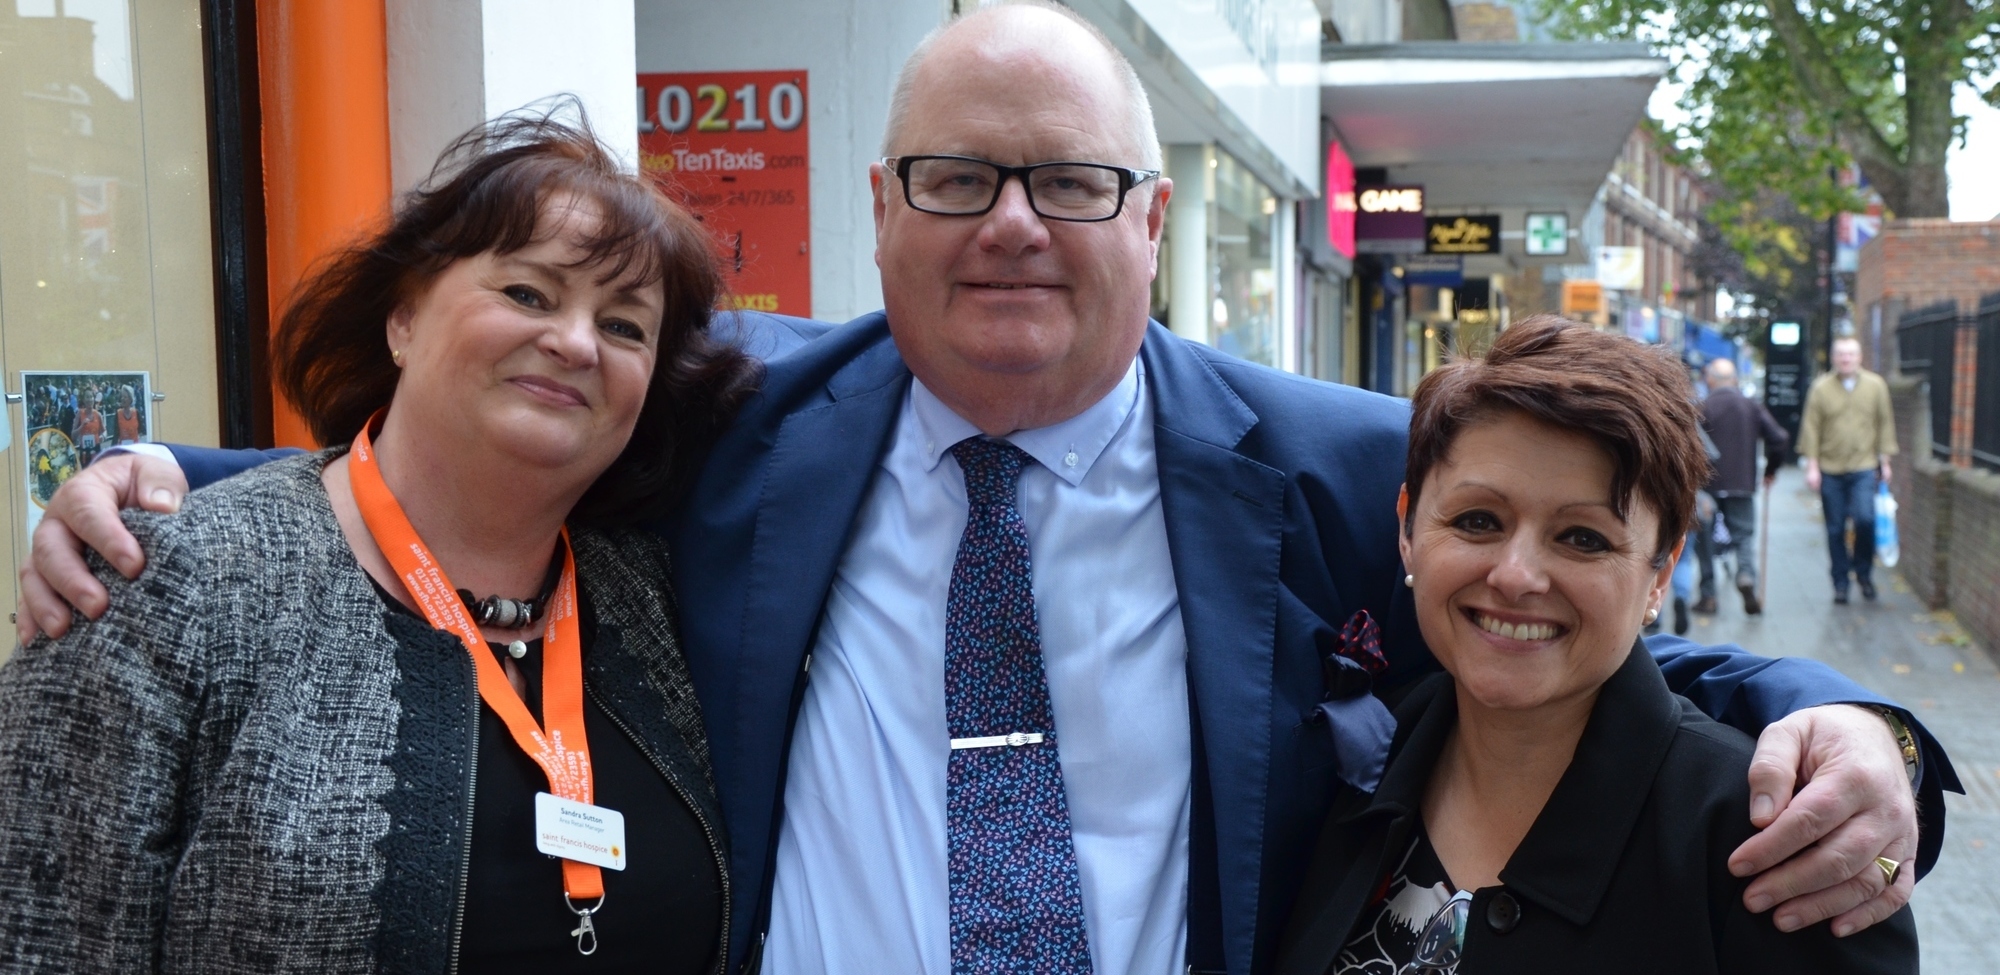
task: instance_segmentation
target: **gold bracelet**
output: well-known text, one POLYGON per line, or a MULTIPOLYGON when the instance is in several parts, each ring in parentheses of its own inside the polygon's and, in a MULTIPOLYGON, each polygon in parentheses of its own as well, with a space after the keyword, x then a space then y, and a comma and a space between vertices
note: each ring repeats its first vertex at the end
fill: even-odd
POLYGON ((1887 722, 1900 750, 1913 789, 1921 779, 1921 753, 1916 739, 1911 729, 1894 709, 1878 705, 1863 705, 1866 709, 1876 713, 1887 722))

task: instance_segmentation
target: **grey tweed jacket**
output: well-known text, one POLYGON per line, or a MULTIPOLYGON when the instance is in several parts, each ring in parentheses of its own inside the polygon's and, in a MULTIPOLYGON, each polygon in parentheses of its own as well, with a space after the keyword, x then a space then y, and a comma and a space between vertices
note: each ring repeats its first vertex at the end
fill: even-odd
MULTIPOLYGON (((98 563, 112 596, 108 613, 57 641, 37 640, 0 669, 0 972, 446 972, 454 969, 469 851, 478 702, 471 661, 457 638, 385 608, 345 542, 318 475, 335 450, 278 461, 191 495, 177 516, 126 515, 151 558, 141 578, 128 582, 98 563)), ((581 589, 596 623, 585 667, 585 690, 624 727, 701 820, 722 874, 726 933, 730 890, 699 710, 676 639, 667 553, 652 534, 575 532, 573 542, 581 589)))

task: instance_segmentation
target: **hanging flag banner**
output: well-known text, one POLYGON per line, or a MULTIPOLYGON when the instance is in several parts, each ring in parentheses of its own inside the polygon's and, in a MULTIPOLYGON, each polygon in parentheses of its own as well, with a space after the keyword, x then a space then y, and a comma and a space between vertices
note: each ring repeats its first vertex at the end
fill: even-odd
POLYGON ((1595 279, 1605 288, 1611 290, 1641 290, 1644 285, 1645 257, 1644 248, 1629 246, 1600 246, 1595 249, 1595 279))
POLYGON ((807 71, 648 73, 638 75, 640 167, 707 224, 719 240, 730 307, 806 317, 811 316, 811 277, 807 71))

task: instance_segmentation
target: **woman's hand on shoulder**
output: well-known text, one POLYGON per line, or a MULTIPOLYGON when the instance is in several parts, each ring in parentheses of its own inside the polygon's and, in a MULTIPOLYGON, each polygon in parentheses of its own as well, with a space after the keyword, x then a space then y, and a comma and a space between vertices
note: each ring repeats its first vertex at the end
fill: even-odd
POLYGON ((1913 792, 1896 738, 1879 715, 1859 707, 1836 704, 1803 709, 1765 728, 1750 766, 1751 820, 1761 831, 1741 845, 1730 858, 1730 870, 1738 876, 1760 875, 1744 890, 1745 906, 1755 914, 1775 908, 1772 920, 1780 930, 1794 931, 1832 917, 1834 934, 1843 937, 1882 921, 1906 905, 1914 889, 1919 832, 1913 792), (1904 865, 1891 885, 1875 858, 1884 857, 1904 865))

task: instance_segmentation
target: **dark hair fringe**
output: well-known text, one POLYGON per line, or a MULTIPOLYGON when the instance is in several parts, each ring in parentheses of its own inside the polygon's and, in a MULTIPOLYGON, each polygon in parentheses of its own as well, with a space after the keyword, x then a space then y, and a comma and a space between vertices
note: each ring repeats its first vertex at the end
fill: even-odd
POLYGON ((595 136, 578 100, 568 96, 502 116, 463 134, 448 147, 423 185, 402 197, 385 228, 323 259, 296 289, 275 336, 273 355, 277 384, 322 444, 346 443, 392 398, 399 374, 389 357, 385 328, 391 312, 423 291, 453 262, 489 251, 509 254, 537 241, 548 199, 563 192, 595 205, 600 221, 576 266, 597 269, 603 282, 629 275, 664 285, 665 299, 655 370, 628 446, 587 491, 571 514, 574 524, 610 527, 658 516, 690 485, 701 458, 762 374, 757 362, 709 336, 709 319, 723 291, 715 243, 702 224, 646 177, 625 173, 595 136))
POLYGON ((1501 333, 1484 357, 1454 359, 1427 375, 1415 389, 1405 480, 1411 512, 1431 469, 1447 457, 1460 432, 1498 413, 1515 411, 1550 425, 1589 436, 1610 454, 1615 464, 1610 499, 1616 516, 1626 519, 1635 494, 1650 503, 1661 517, 1655 563, 1658 567, 1693 524, 1695 494, 1709 477, 1710 464, 1696 428, 1700 420, 1685 367, 1668 351, 1549 314, 1524 318, 1501 333))

